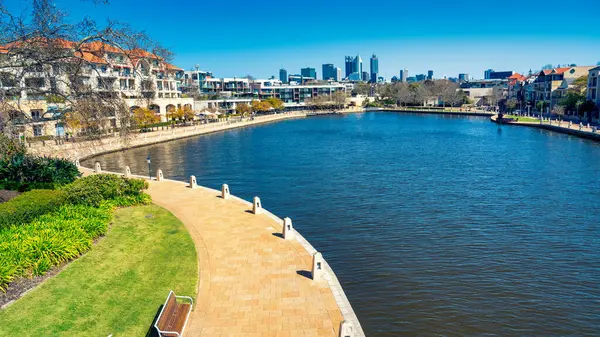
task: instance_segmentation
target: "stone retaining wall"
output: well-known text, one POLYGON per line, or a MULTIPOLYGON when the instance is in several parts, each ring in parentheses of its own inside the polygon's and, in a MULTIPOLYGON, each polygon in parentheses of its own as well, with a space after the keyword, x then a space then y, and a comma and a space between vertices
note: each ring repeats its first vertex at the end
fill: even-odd
POLYGON ((68 142, 58 145, 52 142, 31 144, 28 152, 32 154, 64 158, 75 160, 81 160, 90 157, 106 153, 165 142, 199 135, 241 127, 294 118, 300 118, 308 116, 306 112, 291 112, 287 113, 259 116, 241 121, 228 121, 205 124, 198 125, 145 133, 134 134, 130 138, 126 139, 118 137, 111 137, 93 140, 78 142, 68 142))

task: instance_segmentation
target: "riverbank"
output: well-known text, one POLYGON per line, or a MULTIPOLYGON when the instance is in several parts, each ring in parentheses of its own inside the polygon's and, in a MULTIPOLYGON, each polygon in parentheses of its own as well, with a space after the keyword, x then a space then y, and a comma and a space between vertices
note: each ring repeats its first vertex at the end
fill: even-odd
POLYGON ((579 137, 596 141, 600 141, 600 132, 598 131, 594 132, 591 127, 583 126, 580 129, 580 125, 574 124, 569 127, 569 124, 565 122, 559 123, 555 120, 553 125, 546 122, 542 123, 524 122, 519 121, 507 122, 500 123, 497 119, 497 115, 489 117, 491 121, 498 124, 520 126, 530 127, 542 129, 571 135, 579 137))
POLYGON ((390 108, 377 108, 372 110, 368 109, 365 111, 376 111, 397 112, 408 113, 427 114, 446 115, 469 116, 482 116, 487 117, 492 116, 496 113, 484 111, 470 111, 448 110, 444 110, 412 109, 406 109, 398 108, 394 109, 390 108))
POLYGON ((80 160, 102 154, 155 144, 180 139, 221 131, 242 127, 290 119, 306 117, 310 115, 325 114, 308 111, 304 112, 292 112, 254 117, 253 119, 237 120, 232 120, 171 129, 144 133, 136 133, 125 139, 117 136, 104 138, 96 140, 89 140, 78 142, 66 142, 62 144, 58 144, 50 142, 29 144, 28 152, 35 155, 56 157, 74 160, 80 160))
MULTIPOLYGON (((211 336, 241 333, 258 334, 320 336, 339 336, 342 323, 353 328, 353 334, 342 334, 360 337, 364 336, 361 326, 335 274, 325 260, 321 260, 322 277, 313 279, 313 255, 318 252, 303 236, 292 228, 292 237, 283 238, 282 231, 284 221, 261 207, 259 212, 253 213, 253 204, 229 194, 224 199, 220 191, 168 179, 150 180, 148 192, 156 204, 168 210, 181 220, 194 241, 198 257, 199 281, 197 292, 197 303, 188 323, 185 335, 211 336)), ((95 174, 91 169, 81 168, 83 174, 95 174)))

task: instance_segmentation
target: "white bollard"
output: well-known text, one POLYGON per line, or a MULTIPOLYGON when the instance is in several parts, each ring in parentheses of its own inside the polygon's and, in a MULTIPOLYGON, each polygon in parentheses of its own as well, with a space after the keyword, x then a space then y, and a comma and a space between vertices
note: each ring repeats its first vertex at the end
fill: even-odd
POLYGON ((126 166, 125 168, 125 172, 124 174, 125 178, 130 178, 131 176, 131 171, 129 166, 126 166))
POLYGON ((223 184, 222 187, 222 193, 221 195, 223 199, 228 199, 230 195, 230 193, 228 184, 223 184))
POLYGON ((158 169, 157 171, 156 180, 159 181, 159 182, 164 180, 164 178, 163 173, 161 169, 158 169))
POLYGON ((258 214, 262 213, 262 205, 259 197, 254 197, 253 200, 253 212, 254 214, 258 214))
POLYGON ((197 187, 197 183, 196 178, 194 175, 191 175, 190 178, 190 188, 194 189, 195 188, 197 187))
POLYGON ((100 173, 102 172, 101 165, 99 162, 95 162, 95 167, 94 172, 96 173, 100 173))
POLYGON ((282 235, 284 239, 289 240, 294 238, 295 236, 294 229, 292 224, 292 220, 288 217, 287 216, 284 220, 282 231, 282 235))
POLYGON ((321 253, 317 252, 313 254, 312 275, 312 279, 315 280, 319 280, 323 279, 324 273, 324 261, 321 253))
POLYGON ((79 159, 76 159, 75 162, 76 167, 80 167, 80 163, 79 159))
POLYGON ((340 337, 354 337, 354 331, 353 327, 351 323, 347 321, 343 321, 340 323, 339 336, 340 337))

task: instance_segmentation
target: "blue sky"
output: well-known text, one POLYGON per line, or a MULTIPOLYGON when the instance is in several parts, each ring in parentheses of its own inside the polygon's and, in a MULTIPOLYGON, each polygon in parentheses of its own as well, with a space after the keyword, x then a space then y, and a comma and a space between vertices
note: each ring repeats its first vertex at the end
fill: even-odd
MULTIPOLYGON (((453 76, 465 72, 476 78, 481 78, 485 69, 528 71, 549 63, 556 64, 575 63, 581 65, 596 64, 600 59, 600 0, 546 1, 534 0, 478 1, 471 0, 373 1, 275 1, 131 0, 110 0, 110 5, 95 5, 92 1, 56 0, 56 6, 67 10, 74 19, 80 19, 87 15, 100 22, 108 18, 127 22, 137 30, 143 30, 175 53, 174 63, 188 70, 197 63, 201 69, 212 71, 215 76, 243 76, 248 74, 262 78, 276 74, 282 65, 290 73, 298 73, 303 66, 315 67, 320 77, 322 63, 331 63, 343 69, 344 56, 360 54, 368 71, 368 59, 373 52, 379 57, 380 73, 389 79, 405 67, 411 75, 433 69, 436 77, 453 76)), ((16 10, 25 8, 24 1, 8 0, 9 8, 16 10)))

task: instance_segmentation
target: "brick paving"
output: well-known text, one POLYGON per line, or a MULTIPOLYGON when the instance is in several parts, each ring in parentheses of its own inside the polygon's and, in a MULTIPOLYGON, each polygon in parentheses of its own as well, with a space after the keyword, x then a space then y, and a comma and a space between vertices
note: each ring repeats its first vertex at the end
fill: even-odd
POLYGON ((170 211, 183 222, 195 242, 199 261, 199 280, 197 300, 184 336, 338 336, 342 315, 326 280, 314 281, 309 278, 313 259, 298 241, 285 240, 278 236, 282 225, 265 215, 256 215, 249 213, 250 207, 240 201, 220 198, 217 192, 203 188, 191 189, 180 183, 170 181, 150 182, 149 193, 155 203, 170 211))

